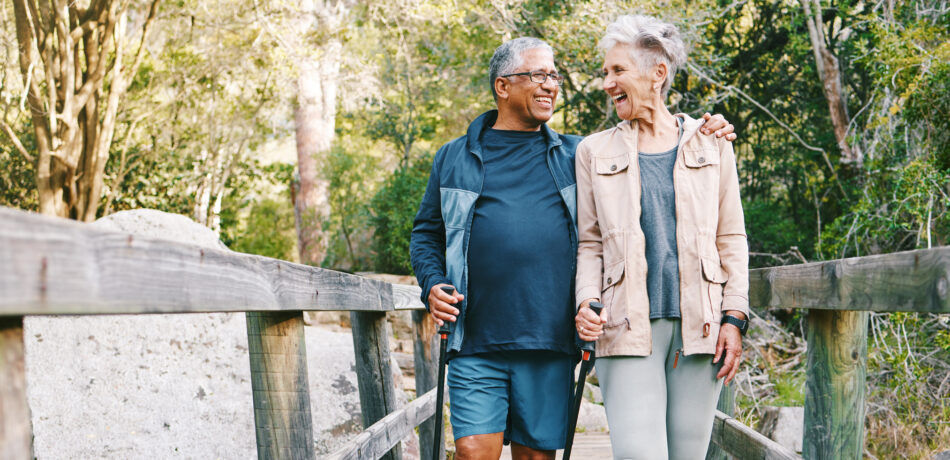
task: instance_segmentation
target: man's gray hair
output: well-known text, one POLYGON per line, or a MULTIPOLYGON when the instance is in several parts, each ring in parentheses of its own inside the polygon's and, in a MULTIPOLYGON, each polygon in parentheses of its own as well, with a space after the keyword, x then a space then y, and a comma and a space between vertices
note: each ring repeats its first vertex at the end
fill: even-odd
POLYGON ((489 81, 493 96, 496 101, 498 97, 494 85, 495 80, 500 76, 512 73, 523 64, 523 53, 528 50, 540 48, 549 50, 553 53, 552 47, 542 40, 531 37, 521 37, 505 42, 496 49, 490 61, 489 72, 489 81))
POLYGON ((644 75, 660 63, 665 63, 669 71, 661 89, 661 94, 665 98, 672 84, 675 75, 678 68, 686 63, 687 57, 686 47, 676 26, 653 17, 641 15, 623 15, 608 26, 604 36, 597 46, 605 52, 617 45, 628 45, 631 50, 631 59, 638 64, 639 70, 644 75))

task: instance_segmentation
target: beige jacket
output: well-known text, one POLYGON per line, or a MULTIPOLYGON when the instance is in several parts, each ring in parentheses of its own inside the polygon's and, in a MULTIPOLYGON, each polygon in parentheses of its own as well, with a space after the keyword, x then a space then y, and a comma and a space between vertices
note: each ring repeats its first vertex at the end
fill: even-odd
MULTIPOLYGON (((577 195, 579 242, 576 277, 576 297, 578 305, 587 299, 599 298, 605 306, 608 318, 603 336, 597 341, 597 356, 635 355, 644 357, 652 352, 644 234, 639 224, 641 195, 637 142, 637 122, 624 121, 615 127, 589 136, 578 145, 576 156, 577 195)), ((703 122, 678 113, 686 120, 673 171, 676 211, 676 230, 680 283, 680 303, 684 354, 715 353, 722 310, 736 310, 748 314, 748 249, 734 153, 730 142, 697 132, 703 122)))

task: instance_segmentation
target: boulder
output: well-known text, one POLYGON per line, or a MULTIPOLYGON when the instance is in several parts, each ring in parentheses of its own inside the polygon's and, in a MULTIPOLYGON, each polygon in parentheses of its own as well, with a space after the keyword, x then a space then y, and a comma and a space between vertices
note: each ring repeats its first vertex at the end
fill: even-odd
POLYGON ((782 407, 766 406, 762 408, 762 416, 759 424, 758 431, 773 440, 785 447, 801 453, 803 446, 804 414, 804 407, 782 407))
POLYGON ((94 227, 128 233, 140 236, 154 237, 216 249, 228 249, 212 230, 184 216, 151 209, 136 209, 134 210, 121 211, 101 218, 90 224, 94 227))
POLYGON ((607 419, 605 409, 602 405, 591 403, 583 399, 578 417, 577 426, 577 431, 582 432, 608 432, 607 419))
POLYGON ((603 400, 601 391, 599 386, 591 384, 590 382, 585 382, 585 388, 583 396, 587 401, 598 404, 603 404, 603 400))

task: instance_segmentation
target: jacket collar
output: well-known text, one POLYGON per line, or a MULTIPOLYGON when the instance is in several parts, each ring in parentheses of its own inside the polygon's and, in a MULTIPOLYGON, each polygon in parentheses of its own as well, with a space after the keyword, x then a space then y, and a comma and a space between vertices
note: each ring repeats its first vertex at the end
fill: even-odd
MULTIPOLYGON (((482 149, 481 141, 481 137, 483 133, 494 125, 497 119, 498 111, 493 109, 482 114, 478 117, 469 125, 466 135, 466 141, 468 150, 480 158, 482 149)), ((540 129, 544 136, 548 149, 559 147, 562 143, 561 139, 557 132, 552 129, 546 123, 541 125, 540 129)))

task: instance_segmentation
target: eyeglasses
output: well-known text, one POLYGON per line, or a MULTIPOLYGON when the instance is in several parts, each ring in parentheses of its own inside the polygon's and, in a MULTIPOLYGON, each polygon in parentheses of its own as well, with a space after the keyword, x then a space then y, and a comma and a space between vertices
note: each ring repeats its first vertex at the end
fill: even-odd
POLYGON ((505 78, 513 76, 529 76, 531 81, 538 84, 544 84, 548 78, 552 79, 556 85, 560 85, 565 77, 556 73, 548 73, 541 71, 532 71, 530 72, 524 72, 501 75, 499 76, 505 78))

